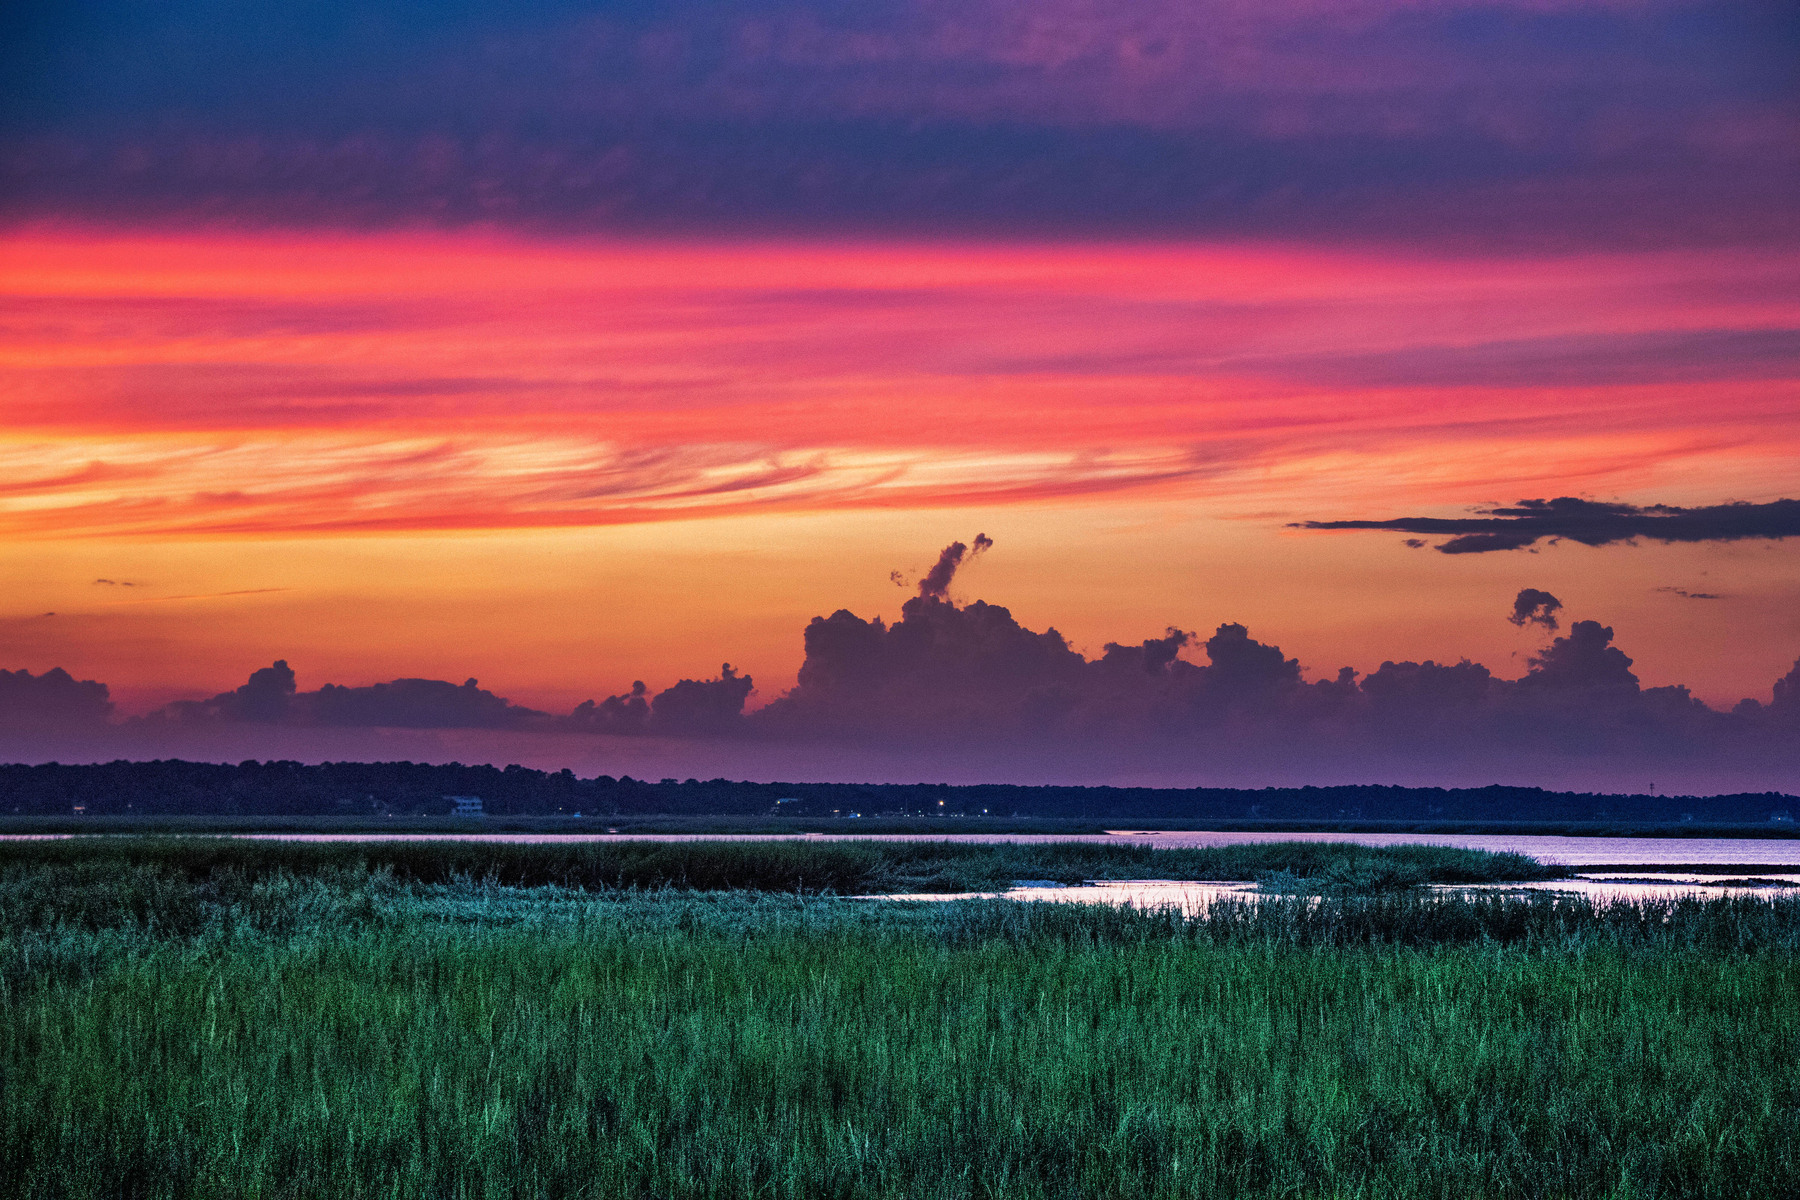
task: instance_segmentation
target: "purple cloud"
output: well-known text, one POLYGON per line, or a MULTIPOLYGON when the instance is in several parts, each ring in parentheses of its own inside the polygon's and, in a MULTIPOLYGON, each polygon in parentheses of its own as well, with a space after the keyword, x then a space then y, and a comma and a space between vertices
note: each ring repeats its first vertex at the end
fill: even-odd
POLYGON ((1562 245, 1760 240, 1795 235, 1794 61, 1800 38, 1791 7, 1757 0, 1710 4, 1615 0, 1228 4, 878 0, 852 6, 797 0, 748 7, 711 0, 634 4, 539 0, 498 7, 328 1, 271 14, 182 0, 150 7, 107 0, 82 6, 25 6, 1 25, 0 213, 345 225, 498 223, 536 228, 712 231, 931 230, 1379 236, 1562 245))

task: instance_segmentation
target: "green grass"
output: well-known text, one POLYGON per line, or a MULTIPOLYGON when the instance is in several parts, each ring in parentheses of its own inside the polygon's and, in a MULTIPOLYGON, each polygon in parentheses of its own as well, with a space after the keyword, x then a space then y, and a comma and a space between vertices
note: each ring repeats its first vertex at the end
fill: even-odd
POLYGON ((746 891, 592 891, 459 876, 433 883, 341 860, 196 866, 152 844, 143 859, 59 850, 0 863, 0 1193, 28 1197, 1188 1197, 1193 1196, 1780 1197, 1800 1191, 1800 901, 1752 898, 1605 907, 1570 898, 1464 898, 1403 893, 1221 905, 1202 918, 1083 905, 885 903, 746 891))
POLYGON ((1001 890, 1022 879, 1077 883, 1089 879, 1305 880, 1332 890, 1386 890, 1426 883, 1479 883, 1563 877, 1567 871, 1517 854, 1417 845, 1377 848, 1329 842, 1275 842, 1211 848, 1173 849, 1082 843, 956 843, 940 841, 638 841, 563 843, 416 841, 315 843, 217 838, 111 838, 0 842, 0 869, 69 869, 96 877, 147 871, 167 876, 166 890, 183 890, 190 882, 237 879, 240 883, 283 873, 310 875, 332 871, 383 871, 404 882, 438 883, 467 878, 517 886, 760 891, 851 894, 1001 890))

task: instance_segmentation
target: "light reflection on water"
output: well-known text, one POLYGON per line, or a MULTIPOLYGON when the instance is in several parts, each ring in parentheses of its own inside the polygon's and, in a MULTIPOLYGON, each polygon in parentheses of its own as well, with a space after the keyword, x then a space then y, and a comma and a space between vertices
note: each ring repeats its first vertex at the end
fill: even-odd
MULTIPOLYGON (((1579 896, 1596 901, 1640 901, 1733 895, 1790 896, 1800 889, 1800 873, 1743 877, 1722 877, 1677 873, 1624 876, 1600 874, 1558 880, 1486 885, 1443 885, 1432 888, 1436 892, 1469 895, 1543 894, 1579 896)), ((1218 900, 1257 902, 1274 895, 1258 891, 1255 883, 1224 881, 1123 880, 1068 886, 1023 886, 1002 892, 898 894, 874 898, 932 902, 981 898, 1000 898, 1025 901, 1127 905, 1148 910, 1175 909, 1189 915, 1200 914, 1218 900)))
MULTIPOLYGON (((1660 900, 1692 896, 1746 895, 1785 896, 1800 890, 1800 838, 1643 838, 1497 834, 1157 831, 1114 830, 1099 834, 884 834, 758 833, 754 834, 552 833, 447 833, 395 832, 192 834, 183 836, 324 843, 430 842, 435 841, 517 844, 790 840, 819 841, 847 840, 994 843, 1063 843, 1126 844, 1167 849, 1217 847, 1288 841, 1349 843, 1368 846, 1431 845, 1516 853, 1582 871, 1576 878, 1488 885, 1448 885, 1434 890, 1475 894, 1547 893, 1583 896, 1595 900, 1660 900)), ((1072 886, 1018 886, 1004 892, 891 895, 871 899, 930 901, 994 897, 1031 901, 1126 904, 1142 908, 1175 908, 1195 914, 1221 899, 1257 901, 1270 895, 1243 881, 1123 880, 1072 886)), ((137 836, 133 834, 0 834, 0 841, 137 836)))
MULTIPOLYGON (((1658 838, 1558 836, 1526 834, 1449 834, 1397 833, 1152 831, 1117 830, 1098 834, 836 834, 458 833, 268 833, 189 836, 227 836, 241 839, 328 842, 455 841, 525 844, 555 844, 628 841, 680 841, 843 840, 894 841, 1129 844, 1162 848, 1194 848, 1295 841, 1351 843, 1375 847, 1408 844, 1442 846, 1525 854, 1540 861, 1577 868, 1715 866, 1754 866, 1800 873, 1800 838, 1658 838)), ((32 835, 0 835, 2 840, 32 835)))

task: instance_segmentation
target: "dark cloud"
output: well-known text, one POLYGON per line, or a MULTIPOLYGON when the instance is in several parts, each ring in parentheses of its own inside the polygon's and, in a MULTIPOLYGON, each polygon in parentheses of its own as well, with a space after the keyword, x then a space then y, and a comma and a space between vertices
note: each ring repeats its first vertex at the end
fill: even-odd
MULTIPOLYGON (((1468 782, 1510 776, 1530 763, 1581 762, 1603 771, 1634 771, 1647 761, 1694 771, 1737 769, 1750 762, 1779 773, 1800 747, 1800 667, 1775 688, 1770 706, 1751 700, 1730 713, 1711 709, 1680 687, 1644 688, 1610 626, 1583 618, 1530 659, 1524 676, 1508 680, 1476 662, 1386 662, 1361 681, 1351 668, 1308 682, 1298 662, 1236 622, 1220 625, 1204 640, 1177 627, 1137 644, 1109 642, 1096 660, 1078 653, 1056 630, 1029 630, 1001 606, 922 595, 908 601, 894 625, 842 611, 812 620, 805 633, 805 660, 795 687, 744 720, 744 733, 764 741, 794 740, 877 747, 914 746, 953 758, 961 753, 1023 763, 1178 763, 1188 771, 1290 772, 1320 780, 1414 772, 1427 765, 1468 782)), ((1550 593, 1526 588, 1515 599, 1509 619, 1555 631, 1562 604, 1550 593)))
POLYGON ((641 734, 647 731, 650 705, 646 685, 641 681, 635 681, 628 693, 610 696, 598 703, 590 699, 579 704, 567 720, 568 727, 578 731, 625 735, 641 734))
POLYGON ((1795 235, 1794 70, 1800 22, 1777 0, 1641 4, 1515 0, 1228 3, 967 0, 783 0, 750 6, 715 0, 533 0, 501 6, 310 0, 270 10, 198 0, 64 4, 24 0, 0 9, 0 212, 346 225, 499 223, 536 228, 713 231, 959 230, 1005 233, 1346 235, 1545 243, 1738 241, 1795 235))
POLYGON ((1677 595, 1684 598, 1700 600, 1713 600, 1725 598, 1723 594, 1693 591, 1681 587, 1666 586, 1655 588, 1657 592, 1677 595))
POLYGON ((1633 660, 1612 644, 1614 630, 1589 619, 1574 622, 1567 637, 1556 637, 1548 648, 1530 659, 1530 670, 1519 686, 1571 689, 1603 688, 1634 692, 1640 688, 1638 678, 1630 669, 1633 660))
POLYGON ((751 676, 741 675, 729 663, 723 665, 719 676, 708 680, 683 679, 651 698, 644 682, 635 681, 629 693, 611 696, 601 702, 585 701, 558 725, 576 731, 624 735, 698 736, 731 734, 742 732, 744 707, 754 688, 751 676))
POLYGON ((27 670, 0 670, 0 730, 11 732, 53 728, 87 728, 100 726, 110 717, 113 708, 106 685, 92 680, 76 680, 59 666, 35 676, 27 670))
POLYGON ((354 688, 327 683, 315 692, 298 692, 295 674, 284 659, 253 672, 243 686, 202 701, 176 702, 150 719, 179 724, 224 722, 315 727, 427 729, 526 729, 548 726, 549 715, 516 705, 480 687, 473 677, 460 686, 447 681, 406 678, 354 688))
POLYGON ((920 597, 944 600, 956 572, 966 559, 972 560, 994 544, 985 534, 978 534, 971 546, 958 541, 944 548, 934 566, 918 583, 918 593, 920 597))
POLYGON ((708 680, 681 680, 655 697, 650 706, 648 728, 652 733, 694 736, 735 732, 741 724, 745 703, 754 689, 751 676, 737 674, 731 664, 724 664, 718 677, 708 680))
POLYGON ((1487 667, 1465 659, 1455 664, 1384 661, 1378 669, 1362 681, 1359 689, 1378 712, 1399 716, 1408 721, 1430 720, 1480 707, 1490 700, 1498 684, 1487 667))
POLYGON ((1148 639, 1135 646, 1107 642, 1101 661, 1101 667, 1155 675, 1162 674, 1172 666, 1182 649, 1192 644, 1195 635, 1170 626, 1164 637, 1148 639))
POLYGON ((1800 660, 1797 660, 1791 670, 1773 685, 1772 694, 1771 710, 1790 723, 1800 726, 1800 660))
MULTIPOLYGON (((1678 686, 1644 687, 1610 625, 1580 618, 1529 659, 1523 676, 1504 679, 1479 662, 1387 661, 1364 678, 1348 667, 1309 681, 1299 662, 1240 623, 1221 623, 1205 638, 1175 626, 1138 642, 1110 642, 1091 659, 1055 631, 1026 628, 1005 607, 925 592, 907 600, 894 624, 840 610, 809 622, 796 685, 756 711, 746 712, 754 682, 727 664, 710 679, 682 679, 656 693, 643 683, 559 717, 515 705, 476 684, 418 679, 302 692, 285 660, 254 672, 242 686, 204 701, 173 704, 153 718, 109 727, 106 688, 57 671, 0 673, 0 733, 46 727, 80 743, 105 727, 129 731, 141 757, 154 757, 159 737, 245 735, 268 731, 451 730, 589 738, 617 746, 730 746, 747 760, 788 747, 827 757, 837 771, 912 772, 922 763, 986 777, 1085 778, 1158 770, 1164 778, 1313 781, 1421 778, 1479 784, 1528 776, 1568 779, 1570 770, 1630 780, 1652 763, 1659 779, 1752 776, 1791 787, 1800 777, 1800 662, 1762 699, 1746 699, 1726 712, 1712 708, 1678 686)), ((1526 588, 1515 599, 1509 619, 1548 627, 1562 608, 1549 593, 1526 588)))
MULTIPOLYGON (((1481 663, 1387 662, 1361 681, 1350 668, 1309 683, 1297 661, 1235 622, 1221 625, 1204 642, 1179 628, 1137 644, 1108 643, 1099 659, 1086 659, 1053 629, 1039 632, 1021 626, 1006 609, 979 601, 961 606, 932 597, 915 597, 892 626, 842 611, 814 620, 805 633, 806 656, 797 686, 745 720, 745 732, 763 739, 934 748, 949 756, 981 748, 1006 761, 1180 762, 1189 770, 1284 770, 1327 781, 1346 773, 1413 771, 1428 763, 1465 780, 1496 777, 1540 761, 1585 762, 1613 771, 1679 758, 1685 770, 1757 762, 1768 766, 1797 748, 1785 713, 1800 706, 1800 670, 1775 691, 1780 710, 1755 703, 1729 714, 1709 708, 1680 687, 1644 688, 1608 625, 1580 619, 1531 659, 1522 679, 1502 679, 1481 663)), ((1556 612, 1554 597, 1540 592, 1515 609, 1539 624, 1556 612)))
POLYGON ((312 695, 312 718, 319 725, 358 727, 433 728, 520 728, 542 723, 546 715, 513 704, 481 688, 472 677, 459 686, 442 680, 404 679, 362 687, 345 687, 328 684, 312 695))
POLYGON ((1560 624, 1555 614, 1563 605, 1554 595, 1538 589, 1526 588, 1520 591, 1515 598, 1509 620, 1516 626, 1523 628, 1529 624, 1534 624, 1550 631, 1556 630, 1560 624))
POLYGON ((1667 543, 1778 539, 1800 536, 1800 500, 1782 499, 1766 503, 1734 503, 1688 508, 1666 505, 1638 506, 1562 497, 1519 501, 1515 506, 1482 510, 1486 516, 1459 518, 1400 518, 1384 520, 1337 520, 1296 522, 1289 527, 1317 530, 1386 530, 1449 537, 1436 548, 1446 554, 1478 553, 1527 547, 1543 539, 1568 539, 1594 547, 1643 538, 1667 543))
POLYGON ((253 671, 246 683, 234 691, 217 695, 209 704, 209 711, 224 719, 273 723, 281 721, 300 708, 293 702, 297 692, 296 676, 285 660, 278 660, 269 667, 253 671))

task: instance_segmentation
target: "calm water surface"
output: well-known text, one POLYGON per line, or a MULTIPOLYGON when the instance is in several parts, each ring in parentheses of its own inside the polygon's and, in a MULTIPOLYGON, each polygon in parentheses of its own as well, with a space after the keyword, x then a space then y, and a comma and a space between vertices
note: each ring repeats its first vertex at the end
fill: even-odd
POLYGON ((1523 853, 1544 862, 1580 868, 1626 865, 1648 867, 1758 865, 1800 871, 1800 839, 1614 838, 1497 834, 1409 834, 1285 832, 1144 832, 1121 830, 1098 834, 911 834, 889 835, 822 834, 419 834, 262 834, 230 835, 249 839, 323 842, 458 841, 509 843, 568 843, 624 841, 785 840, 836 840, 1046 843, 1079 841, 1103 844, 1130 844, 1164 848, 1210 847, 1284 841, 1342 842, 1373 846, 1420 844, 1523 853))
MULTIPOLYGON (((1612 900, 1640 900, 1730 894, 1791 895, 1800 889, 1800 839, 1615 838, 1501 834, 1403 834, 1265 831, 1239 832, 1113 830, 1100 834, 827 834, 409 833, 284 833, 219 835, 245 840, 349 843, 450 841, 513 844, 560 844, 638 841, 695 841, 838 840, 1045 843, 1070 841, 1163 848, 1215 847, 1279 841, 1339 842, 1373 846, 1420 844, 1520 853, 1581 871, 1575 879, 1450 889, 1466 892, 1552 892, 1612 900), (1747 883, 1678 868, 1738 867, 1757 881, 1747 883)), ((1218 899, 1261 899, 1254 884, 1230 881, 1105 881, 1083 886, 1023 886, 1001 893, 909 895, 882 898, 921 901, 946 900, 978 895, 1047 902, 1111 903, 1199 912, 1218 899)), ((81 836, 131 836, 135 835, 0 835, 0 841, 81 836)))
MULTIPOLYGON (((1083 886, 1023 886, 1003 892, 979 893, 900 894, 878 897, 885 900, 937 902, 973 898, 997 898, 1045 902, 1104 903, 1156 910, 1173 908, 1190 915, 1203 912, 1218 900, 1257 901, 1270 898, 1252 883, 1229 881, 1132 880, 1128 881, 1099 881, 1083 886)), ((1733 895, 1790 896, 1800 890, 1800 874, 1758 875, 1754 884, 1683 873, 1656 874, 1620 878, 1595 875, 1563 880, 1496 885, 1438 887, 1433 890, 1468 895, 1538 893, 1582 896, 1595 901, 1638 901, 1733 895)))

